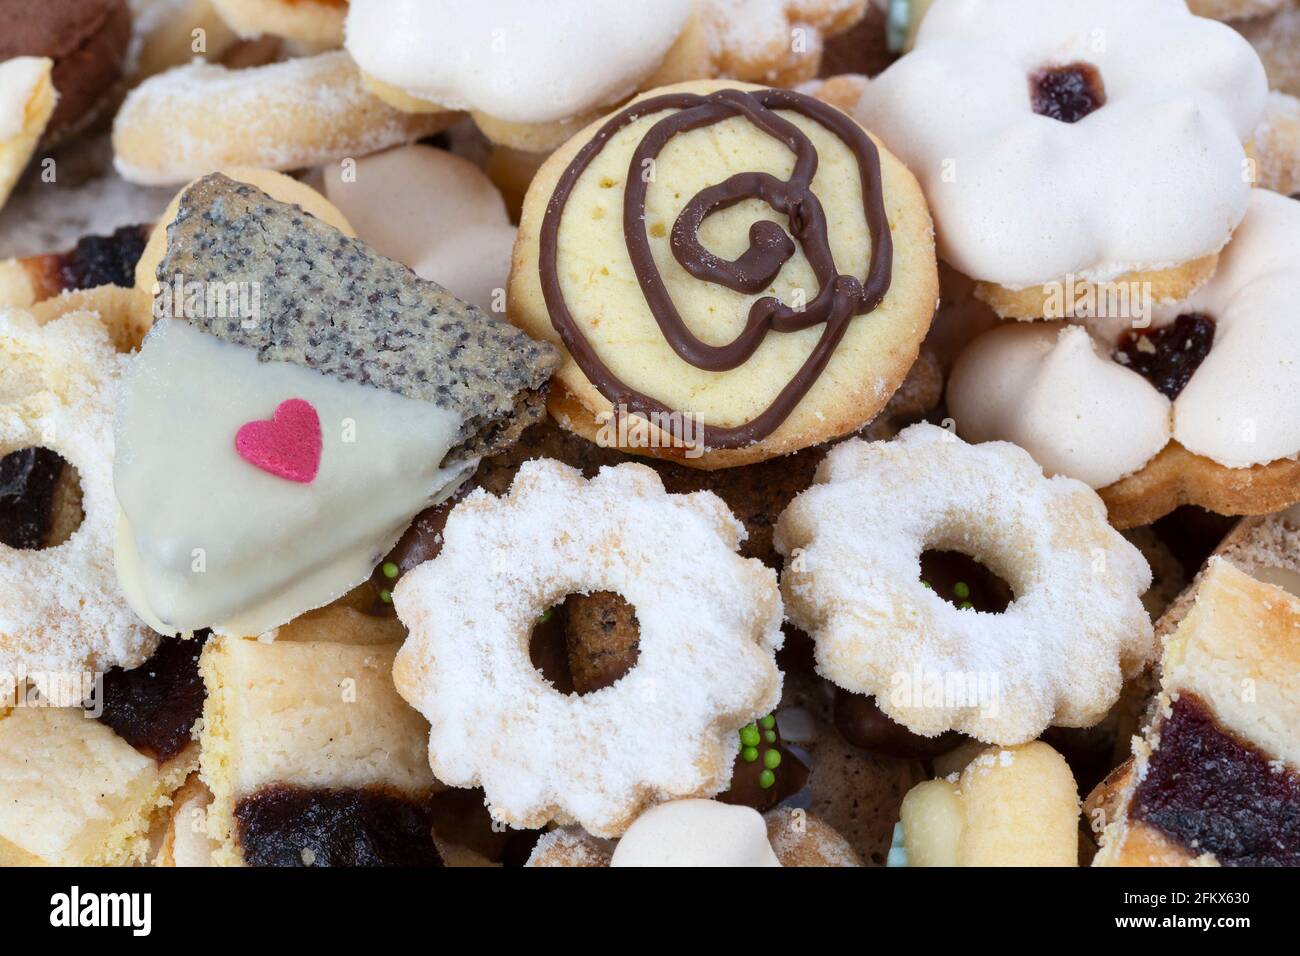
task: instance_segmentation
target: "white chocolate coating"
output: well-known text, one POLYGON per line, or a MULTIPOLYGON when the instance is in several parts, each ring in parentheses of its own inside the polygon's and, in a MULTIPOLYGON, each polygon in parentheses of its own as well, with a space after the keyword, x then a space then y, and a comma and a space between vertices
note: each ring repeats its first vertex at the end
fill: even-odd
POLYGON ((652 74, 690 20, 692 0, 640 0, 636 3, 594 3, 589 0, 488 0, 352 0, 346 22, 346 47, 364 72, 415 97, 453 108, 478 110, 511 123, 542 123, 568 119, 633 94, 639 82, 652 74))
POLYGON ((761 815, 750 807, 729 805, 702 799, 686 799, 660 804, 647 810, 629 828, 617 845, 610 865, 616 867, 777 867, 781 866, 768 840, 766 825, 761 815))
POLYGON ((1017 290, 1070 276, 1106 282, 1128 272, 1165 268, 1217 252, 1245 213, 1250 187, 1243 146, 1262 116, 1268 87, 1263 68, 1252 48, 1227 25, 1191 16, 1181 0, 936 0, 923 21, 914 50, 872 81, 854 114, 903 158, 923 184, 935 218, 941 256, 966 275, 1017 290), (1097 68, 1105 88, 1106 104, 1072 125, 1033 112, 1029 77, 1041 68, 1086 62, 1097 68))
POLYGON ((346 383, 294 364, 258 361, 255 352, 208 335, 177 319, 158 321, 125 378, 117 416, 114 484, 123 515, 116 545, 117 574, 129 602, 145 621, 166 634, 212 626, 234 635, 257 635, 334 599, 364 580, 416 513, 464 476, 464 465, 438 468, 460 427, 455 415, 432 405, 369 386, 346 383), (293 397, 311 402, 319 415, 323 444, 319 472, 309 485, 288 481, 255 468, 236 454, 234 436, 243 423, 271 417, 278 404, 293 397), (159 495, 159 475, 171 481, 169 494, 159 495))

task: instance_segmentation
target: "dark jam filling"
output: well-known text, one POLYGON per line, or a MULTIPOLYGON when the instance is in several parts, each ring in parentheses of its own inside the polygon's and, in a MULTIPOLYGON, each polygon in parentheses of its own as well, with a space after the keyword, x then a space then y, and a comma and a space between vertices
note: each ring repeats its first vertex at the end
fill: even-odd
POLYGON ((1290 769, 1274 769, 1267 755, 1222 729, 1201 699, 1185 692, 1172 704, 1171 713, 1160 727, 1160 743, 1149 762, 1146 774, 1134 793, 1130 815, 1153 826, 1196 853, 1211 852, 1220 864, 1231 866, 1300 866, 1300 776, 1290 769))
POLYGON ((204 684, 198 670, 198 659, 209 632, 203 631, 192 639, 164 638, 151 658, 140 666, 129 670, 114 668, 104 675, 102 689, 102 711, 98 719, 138 751, 161 762, 171 759, 190 743, 194 724, 201 715, 205 698, 204 684))
POLYGON ((379 788, 337 789, 271 785, 239 800, 234 811, 239 842, 245 862, 252 866, 361 866, 438 867, 444 865, 432 839, 433 813, 428 800, 417 800, 379 788))
POLYGON ((1066 123, 1075 123, 1101 107, 1106 101, 1104 85, 1096 68, 1086 63, 1074 63, 1063 66, 1045 68, 1030 76, 1031 105, 1035 113, 1066 123))
POLYGON ((875 754, 903 759, 930 759, 953 750, 963 739, 962 735, 951 731, 930 739, 916 734, 882 713, 872 696, 852 693, 837 687, 833 705, 833 722, 843 739, 852 745, 875 754))
POLYGON ((715 797, 719 802, 746 806, 764 812, 803 789, 808 777, 808 768, 783 744, 774 714, 769 714, 739 730, 738 751, 729 788, 715 797))
POLYGON ((616 593, 601 591, 585 595, 571 593, 559 604, 547 610, 535 624, 530 644, 530 656, 535 666, 561 693, 583 695, 611 686, 635 666, 639 653, 639 626, 634 607, 616 593))
POLYGON ((147 242, 150 230, 146 225, 121 226, 108 236, 88 236, 81 238, 73 249, 59 257, 59 272, 63 289, 85 289, 107 284, 131 288, 135 283, 135 269, 147 242))
POLYGON ((65 466, 64 459, 55 452, 42 448, 26 448, 0 457, 0 543, 19 550, 34 550, 46 546, 52 522, 52 507, 57 483, 65 466))
POLYGON ((1008 584, 975 559, 961 552, 937 550, 927 550, 921 554, 921 580, 939 596, 957 607, 991 613, 1002 613, 1015 597, 1008 584))
POLYGON ((1171 324, 1155 330, 1129 331, 1121 338, 1113 354, 1114 360, 1141 375, 1170 400, 1176 399, 1210 352, 1215 338, 1215 322, 1207 316, 1194 313, 1181 315, 1171 324))

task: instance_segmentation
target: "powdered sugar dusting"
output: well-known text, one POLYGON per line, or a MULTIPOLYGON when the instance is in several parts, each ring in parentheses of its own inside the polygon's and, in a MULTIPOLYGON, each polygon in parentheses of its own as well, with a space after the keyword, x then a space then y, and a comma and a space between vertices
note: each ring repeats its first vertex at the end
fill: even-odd
POLYGON ((442 555, 405 576, 394 592, 395 608, 411 632, 393 671, 398 689, 431 722, 430 761, 437 778, 455 786, 483 786, 494 815, 516 826, 537 827, 553 819, 578 822, 592 834, 617 836, 646 805, 666 799, 716 793, 730 780, 737 728, 776 706, 782 682, 773 655, 781 643, 781 602, 772 570, 736 554, 744 529, 714 494, 668 495, 655 472, 636 463, 603 469, 590 482, 564 464, 543 459, 522 466, 507 497, 497 499, 480 490, 458 505, 447 521, 442 555), (613 686, 581 697, 561 695, 532 667, 527 638, 538 615, 570 593, 617 591, 636 608, 641 631, 638 664, 613 686))
POLYGON ((114 398, 125 357, 115 353, 103 324, 91 313, 68 314, 42 327, 28 313, 0 309, 0 455, 32 446, 56 451, 78 470, 86 518, 67 542, 41 551, 19 551, 0 544, 0 674, 9 678, 52 673, 75 675, 142 663, 157 644, 157 635, 135 618, 122 598, 114 569, 112 542, 117 512, 112 483, 112 421, 114 398))
POLYGON ((1025 451, 1005 442, 968 445, 941 428, 917 424, 887 443, 845 442, 831 451, 818 471, 817 484, 794 500, 778 521, 775 546, 788 557, 782 583, 791 621, 816 639, 818 671, 851 691, 875 695, 883 711, 919 734, 934 735, 953 728, 981 740, 1006 745, 1032 740, 1048 725, 1091 726, 1115 700, 1124 677, 1133 674, 1154 652, 1152 628, 1140 599, 1152 576, 1140 553, 1108 525, 1101 500, 1082 483, 1064 477, 1046 478, 1025 451), (1008 582, 1017 597, 1003 614, 959 610, 921 584, 919 554, 927 548, 960 551, 975 557, 1008 582), (935 679, 982 687, 981 699, 932 697, 925 691, 935 679))

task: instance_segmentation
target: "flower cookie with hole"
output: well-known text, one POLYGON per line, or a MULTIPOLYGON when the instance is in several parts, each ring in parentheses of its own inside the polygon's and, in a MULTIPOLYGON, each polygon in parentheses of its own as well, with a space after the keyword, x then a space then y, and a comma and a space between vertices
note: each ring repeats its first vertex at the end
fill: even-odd
POLYGON ((454 492, 483 455, 508 445, 538 414, 555 353, 387 259, 299 207, 274 200, 255 186, 213 173, 183 192, 155 272, 154 323, 125 379, 117 411, 114 483, 121 510, 115 550, 118 578, 134 610, 160 633, 181 633, 208 627, 237 636, 258 635, 337 598, 366 579, 417 513, 454 492))
POLYGON ((573 138, 541 168, 525 199, 509 289, 509 319, 536 337, 545 337, 568 350, 549 407, 561 426, 600 443, 708 469, 746 464, 782 455, 855 431, 871 420, 903 381, 928 327, 938 294, 931 222, 920 189, 905 168, 854 121, 833 107, 799 93, 712 81, 657 89, 573 138))
POLYGON ((922 182, 934 215, 942 258, 979 283, 979 295, 1005 317, 1031 319, 1050 314, 1054 291, 1065 285, 1128 283, 1145 288, 1156 302, 1183 298, 1213 274, 1217 255, 1245 214, 1253 176, 1244 147, 1262 117, 1268 86, 1259 57, 1231 27, 1191 15, 1182 1, 1077 0, 935 0, 921 24, 914 50, 873 80, 854 114, 897 152, 922 182))
POLYGON ((1100 721, 1118 696, 1123 680, 1137 673, 1153 654, 1153 628, 1140 598, 1151 582, 1151 571, 1137 550, 1107 524, 1102 501, 1081 482, 1062 477, 1046 478, 1025 451, 1005 442, 968 445, 944 429, 925 424, 909 427, 891 442, 848 441, 833 448, 818 471, 816 483, 789 506, 777 522, 776 544, 787 559, 781 585, 790 621, 813 637, 818 672, 835 684, 854 693, 872 695, 883 714, 926 738, 954 730, 986 742, 1012 746, 1035 738, 1048 726, 1088 727, 1100 721), (923 552, 961 552, 1004 580, 1014 598, 1000 613, 952 604, 922 579, 923 552))
POLYGON ((1098 489, 1118 527, 1145 525, 1183 504, 1195 504, 1223 514, 1259 514, 1278 510, 1300 500, 1300 409, 1295 396, 1300 350, 1292 316, 1300 293, 1300 202, 1257 188, 1250 197, 1249 212, 1222 256, 1215 276, 1189 299, 1157 311, 1149 328, 1132 329, 1093 319, 1088 326, 1007 324, 989 331, 969 345, 955 365, 947 390, 947 403, 962 436, 974 441, 1010 440, 1027 449, 1048 473, 1072 476, 1098 489))
POLYGON ((0 309, 0 694, 12 694, 14 679, 45 674, 76 675, 141 664, 157 643, 157 637, 136 619, 119 592, 113 572, 112 545, 116 507, 112 489, 113 405, 126 359, 114 350, 107 328, 90 312, 70 313, 41 326, 29 313, 0 309))
POLYGON ((346 46, 373 92, 399 108, 414 112, 442 109, 465 109, 494 143, 532 153, 548 153, 593 118, 638 91, 673 82, 720 76, 789 85, 813 77, 820 65, 823 36, 847 30, 863 16, 867 0, 644 0, 635 4, 592 3, 588 0, 484 0, 470 9, 456 0, 353 0, 348 11, 346 46))
POLYGON ((523 464, 505 497, 474 491, 447 517, 440 556, 403 575, 393 592, 395 609, 411 634, 393 666, 397 689, 430 720, 429 758, 436 778, 456 787, 483 786, 493 817, 516 827, 539 827, 550 821, 575 822, 597 836, 617 836, 650 804, 679 797, 706 796, 727 787, 737 750, 737 729, 771 711, 780 696, 781 679, 774 655, 781 642, 781 602, 773 570, 736 554, 744 529, 715 495, 669 495, 653 471, 636 463, 603 468, 589 481, 571 467, 544 459, 523 464), (640 633, 635 666, 611 685, 583 694, 564 694, 541 674, 530 658, 531 633, 539 616, 570 594, 606 591, 620 594, 634 607, 640 633))

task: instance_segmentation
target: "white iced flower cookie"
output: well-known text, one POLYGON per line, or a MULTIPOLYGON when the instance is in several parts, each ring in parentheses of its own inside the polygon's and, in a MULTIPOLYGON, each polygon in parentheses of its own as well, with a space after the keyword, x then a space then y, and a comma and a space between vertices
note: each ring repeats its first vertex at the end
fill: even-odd
POLYGON ((1052 284, 1066 281, 1147 283, 1156 302, 1182 298, 1212 274, 1215 257, 1245 213, 1252 174, 1243 148, 1262 116, 1268 85, 1259 58, 1241 36, 1225 25, 1189 14, 1182 0, 1092 0, 936 0, 921 25, 914 50, 872 81, 855 114, 903 158, 922 183, 934 213, 942 258, 981 283, 980 294, 1004 316, 1035 319, 1048 313, 1052 284))
POLYGON ((1033 739, 1048 726, 1091 726, 1100 720, 1117 698, 1123 680, 1137 672, 1153 653, 1152 625, 1140 599, 1152 576, 1139 552, 1108 525, 1101 500, 1082 483, 1066 478, 1047 478, 1024 451, 1006 442, 968 445, 942 428, 914 425, 889 442, 847 441, 832 449, 818 471, 815 485, 794 500, 778 520, 775 545, 787 558, 781 583, 790 621, 814 637, 818 672, 846 690, 874 696, 882 711, 917 734, 931 737, 952 729, 987 742, 1010 746, 1033 739), (922 551, 955 551, 976 559, 1005 581, 1015 597, 1002 613, 991 613, 947 602, 921 580, 922 551))
POLYGON ((134 616, 118 589, 113 566, 113 536, 117 509, 112 486, 113 444, 113 404, 126 357, 115 353, 107 327, 88 311, 67 314, 41 326, 31 314, 16 310, 0 310, 0 459, 27 449, 45 448, 63 457, 80 479, 82 522, 67 541, 41 550, 23 550, 0 543, 0 693, 10 694, 17 678, 83 674, 143 663, 157 643, 157 636, 134 616))
POLYGON ((416 112, 437 108, 466 109, 492 142, 533 153, 549 152, 601 112, 641 90, 683 81, 721 76, 789 86, 817 75, 825 37, 847 30, 862 18, 868 0, 645 0, 636 4, 598 3, 587 0, 486 0, 468 7, 453 0, 352 0, 347 17, 346 45, 375 93, 400 108, 416 112))
POLYGON ((1190 298, 1157 313, 1150 329, 1136 330, 1095 321, 1088 325, 1003 325, 980 336, 961 354, 948 383, 947 401, 962 436, 972 441, 1007 440, 1023 446, 1048 473, 1072 476, 1099 490, 1117 526, 1143 525, 1188 502, 1225 514, 1257 514, 1280 510, 1300 499, 1300 409, 1295 400, 1295 375, 1300 363, 1300 341, 1294 333, 1294 304, 1300 296, 1300 202, 1257 188, 1250 197, 1249 212, 1222 256, 1216 275, 1190 298))
POLYGON ((516 230, 511 224, 504 200, 490 179, 474 164, 443 149, 415 144, 324 167, 325 194, 356 228, 360 238, 382 254, 412 268, 422 278, 439 283, 457 297, 487 312, 502 312, 516 230))
POLYGON ((745 532, 720 499, 710 493, 670 496, 653 470, 633 463, 602 470, 588 482, 574 468, 543 458, 521 467, 507 497, 497 498, 478 490, 451 511, 440 556, 403 576, 393 594, 395 609, 411 634, 393 666, 397 690, 431 722, 429 756, 435 777, 453 786, 482 786, 494 817, 516 827, 538 827, 552 820, 575 822, 599 837, 618 835, 650 804, 668 799, 707 795, 723 790, 732 776, 737 729, 775 706, 782 681, 773 656, 781 641, 781 603, 773 571, 735 554, 745 532), (615 684, 585 695, 561 695, 529 660, 529 637, 536 619, 570 593, 616 591, 635 607, 640 631, 637 664, 615 684))

